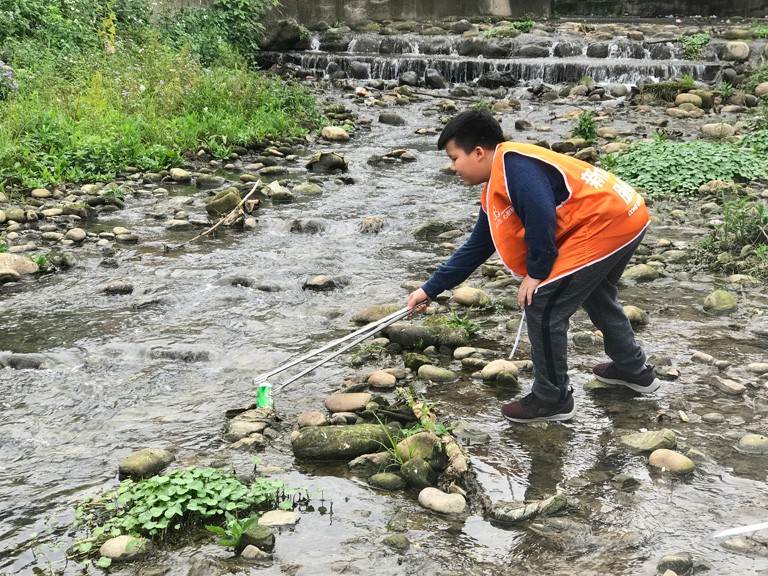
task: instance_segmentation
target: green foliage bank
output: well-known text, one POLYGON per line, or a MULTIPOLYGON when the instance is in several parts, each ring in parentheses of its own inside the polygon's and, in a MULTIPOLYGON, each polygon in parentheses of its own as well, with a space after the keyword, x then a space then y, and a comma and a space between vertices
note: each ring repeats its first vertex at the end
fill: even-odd
POLYGON ((0 188, 28 188, 111 178, 129 164, 141 170, 158 170, 182 164, 184 154, 203 146, 219 157, 226 157, 234 146, 249 147, 265 139, 300 137, 321 120, 312 95, 301 86, 272 79, 249 68, 259 27, 258 20, 277 0, 216 0, 212 8, 186 11, 151 24, 146 0, 0 0, 0 62, 3 78, 0 82, 0 188))

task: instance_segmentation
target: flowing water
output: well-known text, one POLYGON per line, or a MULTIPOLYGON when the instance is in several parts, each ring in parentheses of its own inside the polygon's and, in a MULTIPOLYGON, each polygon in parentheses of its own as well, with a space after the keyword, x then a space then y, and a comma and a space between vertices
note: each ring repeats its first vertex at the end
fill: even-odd
MULTIPOLYGON (((176 452, 176 465, 229 465, 242 474, 251 471, 250 453, 232 452, 220 438, 227 410, 255 401, 252 377, 350 331, 355 310, 385 302, 405 303, 404 280, 424 280, 450 251, 432 242, 414 240, 414 231, 428 220, 451 221, 468 233, 478 208, 478 190, 465 188, 446 170, 447 158, 435 149, 436 134, 416 134, 418 128, 440 128, 433 98, 395 110, 407 120, 401 128, 376 123, 380 110, 330 88, 323 97, 342 101, 373 123, 345 144, 315 143, 301 154, 334 149, 348 158, 352 182, 324 176, 322 195, 304 196, 287 205, 261 204, 255 231, 227 232, 166 252, 196 233, 167 231, 163 221, 148 217, 156 201, 149 186, 126 202, 125 210, 104 214, 86 225, 91 232, 126 226, 141 238, 137 245, 115 245, 116 269, 93 243, 76 251, 76 268, 1 288, 0 354, 44 354, 47 369, 0 369, 0 540, 0 574, 27 574, 46 569, 49 558, 59 570, 62 556, 51 545, 70 541, 66 531, 78 501, 116 483, 118 462, 137 448, 164 447, 176 452), (403 147, 417 155, 417 162, 369 165, 367 159, 403 147), (301 289, 304 281, 316 273, 334 277, 339 287, 327 293, 301 289), (98 287, 120 278, 132 281, 135 290, 128 296, 104 295, 98 287), (323 231, 312 235, 290 232, 296 218, 312 218, 326 225, 323 231), (385 225, 380 234, 360 234, 357 223, 367 216, 381 217, 385 225)), ((412 493, 380 494, 339 466, 307 466, 293 460, 288 438, 298 412, 316 408, 350 376, 401 362, 396 357, 355 369, 342 357, 286 388, 275 399, 284 423, 282 435, 260 454, 264 465, 283 467, 287 483, 318 490, 296 528, 279 532, 272 566, 257 568, 263 574, 653 574, 660 557, 685 550, 712 567, 711 574, 756 574, 767 569, 766 559, 726 551, 711 532, 767 519, 766 458, 741 454, 733 447, 745 431, 766 432, 766 390, 751 387, 742 399, 724 396, 710 386, 715 369, 690 363, 693 351, 701 350, 732 363, 727 376, 748 380, 744 365, 765 359, 765 341, 745 330, 766 307, 766 297, 756 288, 743 290, 739 312, 729 318, 706 315, 700 303, 716 282, 709 275, 676 272, 650 284, 626 287, 621 298, 650 312, 652 320, 638 335, 651 355, 667 355, 683 374, 649 399, 622 392, 586 392, 581 388, 602 351, 574 347, 571 364, 578 414, 572 423, 548 426, 509 426, 499 416, 499 405, 517 392, 488 387, 467 372, 454 384, 414 384, 429 400, 439 401, 443 420, 470 424, 489 434, 491 440, 467 446, 479 484, 492 501, 542 498, 561 490, 573 498, 574 505, 564 516, 511 528, 492 524, 475 506, 467 517, 447 518, 421 509, 412 493), (705 454, 694 474, 681 480, 649 468, 644 457, 630 454, 616 442, 619 434, 663 426, 674 428, 682 445, 705 454), (406 529, 411 549, 399 555, 381 543, 393 522, 406 529), (633 493, 616 489, 610 479, 623 471, 641 480, 633 493), (726 416, 723 424, 709 425, 694 416, 716 411, 726 416), (688 425, 680 421, 678 409, 693 417, 688 425)), ((117 574, 219 574, 257 571, 206 539, 164 548, 151 562, 112 569, 117 574)), ((480 343, 508 351, 514 336, 503 325, 514 313, 499 311, 481 317, 480 343)), ((521 116, 553 130, 536 136, 554 140, 572 125, 554 118, 572 107, 549 108, 524 100, 521 116)), ((659 237, 690 243, 695 231, 672 220, 660 206, 660 219, 644 242, 652 249, 659 237)), ((171 193, 192 199, 187 211, 202 215, 206 195, 185 187, 171 193)), ((308 176, 301 161, 290 165, 289 181, 304 182, 308 176)), ((576 315, 573 331, 590 329, 585 316, 576 315)), ((507 115, 502 123, 509 132, 517 116, 507 115)), ((459 364, 444 356, 442 364, 456 369, 459 364)), ((80 573, 71 562, 64 573, 80 573)), ((524 343, 517 357, 527 357, 524 343)))

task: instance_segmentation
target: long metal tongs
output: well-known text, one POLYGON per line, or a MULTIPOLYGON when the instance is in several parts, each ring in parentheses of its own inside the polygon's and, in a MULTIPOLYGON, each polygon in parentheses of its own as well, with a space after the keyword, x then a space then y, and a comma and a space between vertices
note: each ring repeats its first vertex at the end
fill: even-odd
POLYGON ((348 335, 333 341, 294 360, 278 367, 264 374, 257 376, 254 380, 255 386, 265 382, 271 377, 298 364, 351 340, 353 340, 348 344, 326 356, 316 363, 281 384, 275 391, 279 390, 334 358, 359 343, 394 323, 408 316, 414 310, 406 307, 364 326, 348 335))

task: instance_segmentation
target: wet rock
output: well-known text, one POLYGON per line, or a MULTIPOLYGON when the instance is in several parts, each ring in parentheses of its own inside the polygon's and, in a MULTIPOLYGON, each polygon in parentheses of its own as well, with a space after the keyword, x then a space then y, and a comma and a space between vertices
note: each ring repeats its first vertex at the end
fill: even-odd
POLYGON ((725 123, 712 123, 701 126, 700 130, 703 136, 716 139, 724 139, 732 137, 735 133, 735 128, 729 124, 725 123))
POLYGON ((492 513, 494 519, 500 522, 511 524, 515 524, 537 516, 545 516, 554 514, 566 508, 568 504, 567 496, 563 494, 557 494, 549 498, 539 501, 517 502, 498 502, 494 507, 492 513))
POLYGON ((760 98, 768 94, 768 81, 760 83, 756 86, 754 91, 754 95, 760 98))
POLYGON ((679 106, 686 103, 691 104, 699 109, 702 105, 702 101, 701 97, 695 94, 687 93, 681 93, 676 96, 675 101, 675 105, 679 106))
POLYGON ((463 512, 466 507, 466 499, 460 494, 448 494, 432 487, 427 487, 420 492, 418 498, 419 503, 426 508, 434 511, 443 513, 454 514, 463 512))
POLYGON ((268 561, 272 559, 272 555, 270 553, 263 551, 258 548, 254 546, 249 544, 243 550, 240 555, 240 558, 247 560, 259 562, 260 561, 268 561))
POLYGON ((472 306, 480 308, 488 306, 491 302, 491 297, 483 291, 479 289, 466 286, 461 286, 453 290, 452 295, 453 299, 459 304, 466 306, 472 306))
POLYGON ((436 240, 439 235, 445 232, 456 229, 453 224, 449 223, 434 221, 429 221, 415 231, 414 236, 418 239, 425 240, 436 240))
POLYGON ((366 392, 352 393, 342 393, 333 394, 327 398, 324 403, 325 407, 330 413, 345 412, 352 412, 364 410, 372 398, 371 394, 366 392))
POLYGON ((634 280, 638 282, 643 282, 655 280, 660 276, 659 272, 653 267, 646 264, 637 264, 626 269, 622 277, 634 280))
MULTIPOLYGON (((259 435, 267 429, 268 423, 263 421, 255 421, 239 417, 236 417, 229 421, 227 430, 223 437, 226 442, 236 442, 244 438, 259 435)), ((256 439, 262 440, 260 437, 256 439)))
POLYGON ((650 452, 660 449, 671 449, 676 447, 676 436, 673 430, 667 429, 663 429, 655 431, 641 432, 625 435, 620 438, 620 442, 625 446, 637 452, 650 452))
POLYGON ((444 382, 442 383, 452 382, 458 379, 458 375, 454 372, 450 370, 429 364, 423 364, 418 370, 418 377, 423 380, 434 382, 444 382))
POLYGON ((302 286, 303 290, 326 291, 335 289, 337 286, 336 282, 330 277, 323 275, 316 275, 318 276, 313 276, 307 279, 302 286))
POLYGON ((368 483, 372 486, 381 490, 392 491, 399 490, 405 487, 405 480, 400 476, 396 474, 387 472, 383 472, 374 475, 368 478, 368 483))
POLYGON ((107 540, 100 548, 99 552, 101 556, 108 558, 115 562, 131 561, 141 559, 150 553, 152 549, 152 544, 149 540, 126 535, 121 535, 107 540))
POLYGON ((27 257, 10 253, 0 253, 0 269, 5 269, 13 271, 22 276, 26 274, 33 274, 39 272, 39 267, 34 261, 27 257))
POLYGON ((734 311, 738 306, 736 298, 732 293, 724 290, 716 290, 707 296, 704 300, 703 306, 705 311, 706 311, 718 314, 722 314, 734 311))
POLYGON ((132 294, 134 288, 133 284, 126 280, 116 280, 103 285, 99 289, 99 291, 107 294, 122 295, 132 294))
POLYGON ((328 419, 326 415, 319 411, 307 411, 298 415, 297 420, 297 425, 301 428, 308 426, 320 426, 328 424, 328 419))
POLYGON ((368 307, 360 310, 354 313, 351 319, 354 323, 361 325, 368 324, 379 320, 401 309, 399 304, 391 303, 393 304, 384 304, 368 307))
POLYGON ((421 366, 431 364, 431 360, 425 355, 411 352, 406 354, 404 359, 404 363, 405 367, 413 371, 413 372, 417 372, 421 366))
POLYGON ((299 459, 332 461, 337 460, 349 461, 362 455, 381 451, 384 446, 389 446, 389 438, 384 426, 371 424, 356 424, 354 425, 334 425, 318 427, 307 427, 293 433, 291 439, 294 455, 299 459))
POLYGON ((316 152, 309 160, 306 165, 306 167, 309 171, 316 172, 333 172, 337 170, 344 172, 348 171, 348 164, 345 158, 340 154, 333 152, 316 152))
POLYGON ((611 479, 611 483, 615 486, 621 490, 630 490, 640 485, 640 481, 634 477, 628 474, 622 473, 618 474, 611 479))
POLYGON ((445 468, 447 464, 446 456, 440 439, 433 433, 428 431, 424 431, 408 437, 399 442, 396 447, 396 451, 399 459, 403 462, 407 462, 410 458, 420 458, 426 462, 435 470, 441 470, 445 468))
POLYGON ((410 542, 406 535, 400 534, 391 534, 386 537, 383 541, 384 544, 389 547, 401 552, 407 551, 410 545, 410 542))
POLYGON ((287 526, 293 526, 297 524, 301 518, 301 514, 295 511, 279 510, 271 510, 264 513, 258 520, 258 524, 264 526, 276 526, 280 527, 287 526))
POLYGON ((768 363, 751 363, 747 365, 747 369, 751 372, 760 375, 768 373, 768 363))
POLYGON ((186 183, 190 182, 192 178, 192 174, 188 171, 180 168, 172 168, 170 171, 170 175, 171 179, 175 182, 182 183, 186 183))
POLYGON ((370 374, 367 381, 374 389, 391 389, 395 387, 398 379, 393 375, 383 370, 377 370, 370 374))
POLYGON ((732 552, 752 557, 768 557, 768 547, 764 541, 756 541, 756 539, 740 537, 742 538, 734 538, 726 540, 722 545, 722 547, 732 552))
POLYGON ((358 231, 363 234, 376 234, 380 232, 384 227, 384 223, 382 219, 377 217, 366 217, 358 223, 358 231))
POLYGON ((425 461, 421 458, 417 457, 413 457, 403 464, 400 469, 401 474, 407 485, 414 488, 421 489, 433 486, 437 483, 437 474, 433 468, 425 461))
POLYGON ((65 235, 66 239, 70 240, 77 243, 81 242, 86 239, 87 235, 83 229, 79 228, 73 228, 68 230, 65 235))
POLYGON ((670 570, 678 574, 687 574, 693 567, 693 559, 691 554, 687 552, 672 554, 666 555, 660 559, 657 565, 657 571, 660 573, 670 570))
POLYGON ((383 124, 395 126, 401 126, 406 124, 406 122, 401 116, 396 113, 392 112, 382 112, 379 116, 378 121, 383 124))
POLYGON ((417 87, 419 84, 419 78, 416 72, 412 71, 406 71, 399 76, 398 80, 399 86, 404 86, 417 87))
POLYGON ((424 75, 424 80, 427 87, 434 89, 442 89, 446 87, 446 81, 442 74, 433 68, 426 68, 424 75))
POLYGON ((738 443, 737 447, 739 451, 747 454, 760 455, 768 455, 768 437, 761 435, 752 433, 748 433, 741 437, 738 443))
POLYGON ((725 422, 725 417, 723 414, 716 412, 707 413, 702 415, 702 421, 709 424, 719 424, 725 422))
POLYGON ((4 268, 0 267, 0 284, 8 283, 17 282, 21 279, 21 274, 20 274, 14 270, 8 268, 4 268))
POLYGON ((518 368, 516 364, 511 361, 503 359, 500 359, 489 362, 481 371, 481 378, 485 381, 493 381, 497 379, 501 373, 507 373, 517 379, 518 373, 518 368))
POLYGON ((689 458, 675 451, 667 449, 659 449, 652 452, 649 458, 649 462, 652 466, 666 470, 674 474, 683 475, 693 472, 695 465, 689 458))
POLYGON ((269 552, 273 550, 275 543, 275 539, 274 535, 269 527, 258 523, 254 523, 241 535, 240 547, 253 546, 261 550, 269 552))
POLYGON ((624 311, 633 327, 648 325, 649 321, 649 317, 648 313, 641 309, 632 305, 628 305, 623 307, 624 311))
POLYGON ((453 349, 466 345, 469 340, 468 332, 460 328, 453 328, 395 323, 386 329, 385 333, 392 342, 400 345, 407 349, 423 349, 429 346, 445 346, 453 349))
POLYGON ((735 381, 717 376, 715 376, 715 380, 713 382, 714 387, 722 392, 729 395, 738 396, 744 394, 746 387, 742 384, 735 381))
POLYGON ((160 449, 143 449, 128 456, 119 464, 119 473, 121 477, 130 477, 136 479, 146 478, 155 475, 164 469, 169 464, 175 460, 175 456, 166 450, 160 449))
POLYGON ((606 154, 619 154, 624 152, 628 150, 630 145, 626 143, 620 142, 611 142, 613 143, 606 144, 603 148, 603 152, 606 154))
POLYGON ((231 211, 240 203, 241 199, 239 192, 236 187, 230 187, 217 193, 210 201, 206 203, 206 210, 208 214, 215 217, 219 217, 229 213, 231 211))
POLYGON ((365 454, 353 459, 349 463, 349 469, 358 474, 368 477, 384 469, 391 461, 391 455, 387 452, 376 452, 378 453, 365 454))
POLYGON ((311 182, 306 182, 298 185, 293 188, 293 192, 298 195, 314 195, 322 193, 322 188, 318 184, 311 182))
POLYGON ((744 61, 748 59, 750 54, 750 48, 748 44, 744 42, 734 41, 727 42, 723 48, 722 60, 727 61, 744 61))
POLYGON ((339 126, 327 126, 322 129, 321 133, 321 137, 327 140, 332 141, 348 141, 350 138, 350 134, 343 128, 339 126))

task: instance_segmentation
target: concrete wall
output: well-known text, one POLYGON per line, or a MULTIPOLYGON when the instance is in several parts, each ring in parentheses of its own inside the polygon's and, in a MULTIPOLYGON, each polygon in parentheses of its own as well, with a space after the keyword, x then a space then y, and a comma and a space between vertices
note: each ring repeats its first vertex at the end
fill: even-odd
MULTIPOLYGON (((643 17, 664 17, 669 15, 688 16, 730 16, 759 17, 768 16, 768 0, 282 0, 282 7, 273 13, 271 18, 292 17, 309 26, 323 20, 329 23, 358 21, 363 19, 382 20, 386 19, 397 20, 411 19, 424 20, 454 16, 468 17, 479 16, 493 16, 519 18, 529 15, 541 18, 551 14, 566 15, 621 15, 626 14, 643 17)), ((211 5, 212 0, 149 0, 156 14, 185 7, 198 7, 211 5)))
POLYGON ((299 0, 283 0, 279 13, 287 17, 295 17, 301 24, 310 25, 322 20, 332 24, 336 22, 352 22, 366 19, 377 20, 427 20, 454 16, 459 17, 478 16, 523 17, 530 14, 543 18, 549 14, 549 0, 319 0, 315 1, 299 0))
POLYGON ((551 9, 553 14, 562 15, 609 15, 617 16, 626 14, 641 17, 692 16, 726 16, 759 17, 768 15, 768 1, 764 0, 551 0, 551 9))

